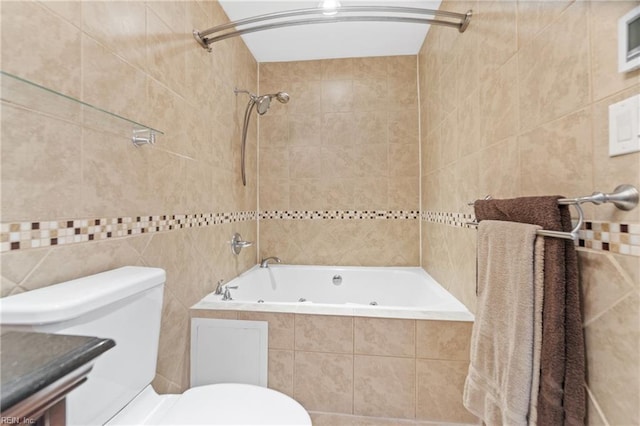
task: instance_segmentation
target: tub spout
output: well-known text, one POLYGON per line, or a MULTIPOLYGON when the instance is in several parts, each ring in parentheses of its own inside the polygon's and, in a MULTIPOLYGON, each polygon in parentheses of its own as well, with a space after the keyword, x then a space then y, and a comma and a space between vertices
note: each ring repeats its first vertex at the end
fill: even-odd
POLYGON ((262 259, 262 260, 260 264, 260 268, 268 268, 269 266, 269 261, 273 260, 274 261, 277 263, 281 263, 281 259, 277 257, 269 257, 262 259))

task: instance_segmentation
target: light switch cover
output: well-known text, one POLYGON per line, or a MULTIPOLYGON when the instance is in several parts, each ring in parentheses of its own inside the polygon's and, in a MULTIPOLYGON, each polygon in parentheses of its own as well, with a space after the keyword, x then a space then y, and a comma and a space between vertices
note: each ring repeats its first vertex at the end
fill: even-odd
POLYGON ((609 157, 640 151, 640 95, 636 95, 609 106, 609 157))

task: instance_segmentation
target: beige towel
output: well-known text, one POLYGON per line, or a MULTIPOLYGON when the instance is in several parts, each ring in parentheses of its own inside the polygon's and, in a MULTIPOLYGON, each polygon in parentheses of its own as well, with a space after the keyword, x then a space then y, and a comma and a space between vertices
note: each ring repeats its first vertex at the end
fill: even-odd
POLYGON ((540 382, 541 356, 542 349, 543 323, 544 288, 545 272, 544 268, 545 254, 545 240, 541 237, 537 237, 535 242, 534 279, 534 331, 533 352, 532 381, 528 422, 530 426, 535 426, 537 423, 537 410, 540 382))
POLYGON ((478 226, 478 304, 472 335, 471 360, 464 390, 464 406, 488 425, 523 425, 535 422, 535 403, 537 396, 542 319, 543 267, 543 239, 535 237, 539 226, 509 222, 483 220, 478 226))

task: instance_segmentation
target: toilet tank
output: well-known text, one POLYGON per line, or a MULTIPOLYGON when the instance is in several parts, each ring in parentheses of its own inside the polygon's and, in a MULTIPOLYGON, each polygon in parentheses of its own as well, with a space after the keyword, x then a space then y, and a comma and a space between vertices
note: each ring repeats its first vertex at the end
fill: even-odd
POLYGON ((4 329, 13 329, 61 334, 94 336, 113 339, 116 343, 115 347, 102 355, 96 360, 87 382, 69 394, 67 398, 67 423, 71 425, 103 425, 150 383, 155 376, 161 317, 163 290, 166 276, 164 269, 129 266, 58 284, 0 299, 0 322, 4 329))

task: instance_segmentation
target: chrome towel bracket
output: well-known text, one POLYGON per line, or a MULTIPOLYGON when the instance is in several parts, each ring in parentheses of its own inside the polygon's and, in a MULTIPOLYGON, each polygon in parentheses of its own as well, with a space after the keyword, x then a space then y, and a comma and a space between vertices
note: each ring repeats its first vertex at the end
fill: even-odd
POLYGON ((156 139, 155 132, 149 129, 141 129, 137 130, 133 130, 132 142, 135 147, 139 147, 143 145, 149 144, 151 145, 155 144, 156 139))
POLYGON ((605 203, 613 203, 618 209, 626 211, 631 210, 637 206, 639 202, 639 190, 630 184, 623 184, 616 187, 612 193, 595 192, 588 196, 566 199, 559 199, 557 203, 566 205, 579 204, 589 202, 598 205, 605 203))

